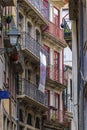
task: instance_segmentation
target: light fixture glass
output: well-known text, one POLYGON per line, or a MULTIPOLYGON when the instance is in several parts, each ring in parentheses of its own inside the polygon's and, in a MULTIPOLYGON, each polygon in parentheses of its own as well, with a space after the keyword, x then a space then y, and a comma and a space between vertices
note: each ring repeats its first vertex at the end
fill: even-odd
POLYGON ((16 35, 12 35, 8 36, 10 37, 10 44, 13 46, 17 44, 17 42, 18 36, 16 35))
POLYGON ((18 44, 18 40, 20 36, 20 32, 19 31, 16 27, 14 21, 13 17, 12 19, 12 28, 8 34, 8 35, 10 39, 10 43, 13 47, 14 46, 18 44))

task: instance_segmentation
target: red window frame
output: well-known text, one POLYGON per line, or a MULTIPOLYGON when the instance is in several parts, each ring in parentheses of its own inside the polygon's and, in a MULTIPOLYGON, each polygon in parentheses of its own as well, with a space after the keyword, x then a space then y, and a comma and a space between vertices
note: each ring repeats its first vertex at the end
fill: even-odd
POLYGON ((43 6, 46 8, 50 7, 49 6, 48 0, 43 0, 43 6))
MULTIPOLYGON (((47 95, 48 99, 48 108, 50 105, 50 90, 47 90, 46 88, 45 92, 48 96, 47 95)), ((50 119, 50 108, 47 112, 47 118, 50 119)))
POLYGON ((56 9, 58 11, 58 15, 57 15, 53 12, 54 19, 54 23, 56 26, 60 26, 60 12, 55 6, 54 9, 56 9))
POLYGON ((54 93, 55 106, 56 109, 57 107, 57 110, 55 110, 55 116, 57 120, 59 118, 60 108, 60 94, 56 93, 54 93), (58 100, 58 106, 56 106, 56 96, 58 100))
POLYGON ((60 53, 59 53, 55 51, 54 52, 54 80, 59 81, 60 75, 60 53))

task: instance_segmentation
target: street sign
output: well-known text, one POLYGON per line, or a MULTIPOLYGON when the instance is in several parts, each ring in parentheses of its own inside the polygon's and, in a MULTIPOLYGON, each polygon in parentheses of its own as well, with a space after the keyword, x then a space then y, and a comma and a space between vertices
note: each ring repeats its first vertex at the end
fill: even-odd
POLYGON ((0 90, 0 99, 9 99, 10 97, 10 92, 8 91, 0 90))

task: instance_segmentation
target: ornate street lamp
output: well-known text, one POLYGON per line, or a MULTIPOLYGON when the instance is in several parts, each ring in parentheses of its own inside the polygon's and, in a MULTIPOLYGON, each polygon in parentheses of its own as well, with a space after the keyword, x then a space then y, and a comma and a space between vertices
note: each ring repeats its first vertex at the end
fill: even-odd
POLYGON ((18 29, 16 28, 13 17, 12 20, 12 28, 9 32, 9 33, 6 34, 9 36, 10 42, 11 47, 9 48, 0 48, 0 54, 2 54, 8 52, 9 53, 13 51, 15 47, 16 48, 18 52, 19 48, 19 43, 18 42, 20 37, 20 33, 18 29))
POLYGON ((16 46, 18 44, 18 40, 20 36, 20 32, 19 31, 16 27, 17 26, 13 25, 11 31, 6 35, 8 35, 10 39, 10 43, 12 46, 16 46))

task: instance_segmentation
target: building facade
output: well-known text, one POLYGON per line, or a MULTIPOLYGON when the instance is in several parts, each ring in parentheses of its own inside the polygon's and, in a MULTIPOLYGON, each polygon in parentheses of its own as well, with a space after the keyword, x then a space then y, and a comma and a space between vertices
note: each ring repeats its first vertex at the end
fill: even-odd
POLYGON ((63 36, 63 31, 60 27, 60 14, 61 16, 60 10, 55 7, 51 1, 45 0, 42 1, 38 0, 12 0, 4 2, 1 0, 0 7, 1 20, 0 41, 1 52, 0 59, 0 70, 1 68, 0 74, 2 78, 0 78, 1 90, 5 92, 9 92, 11 97, 5 97, 1 98, 0 121, 0 128, 4 130, 10 130, 8 129, 17 130, 24 130, 24 129, 28 130, 41 129, 39 130, 46 129, 59 129, 61 130, 70 129, 70 124, 71 120, 69 119, 69 115, 67 115, 64 105, 63 93, 67 86, 66 81, 64 77, 64 60, 63 53, 65 46, 66 48, 66 43, 63 36), (9 36, 11 32, 15 27, 18 29, 20 36, 15 45, 11 44, 9 36))

